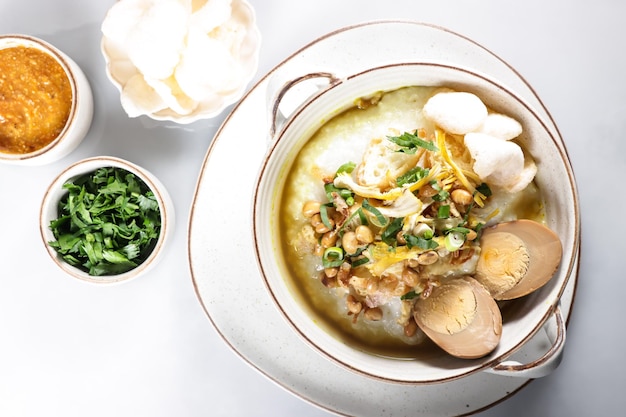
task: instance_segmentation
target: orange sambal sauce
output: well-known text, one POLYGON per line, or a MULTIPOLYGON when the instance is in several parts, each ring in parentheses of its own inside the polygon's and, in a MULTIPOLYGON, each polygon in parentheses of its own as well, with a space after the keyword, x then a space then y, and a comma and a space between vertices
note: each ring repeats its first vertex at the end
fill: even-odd
POLYGON ((25 154, 34 152, 48 145, 61 133, 67 122, 72 107, 72 90, 68 76, 59 63, 50 55, 36 48, 19 46, 0 49, 0 153, 25 154))

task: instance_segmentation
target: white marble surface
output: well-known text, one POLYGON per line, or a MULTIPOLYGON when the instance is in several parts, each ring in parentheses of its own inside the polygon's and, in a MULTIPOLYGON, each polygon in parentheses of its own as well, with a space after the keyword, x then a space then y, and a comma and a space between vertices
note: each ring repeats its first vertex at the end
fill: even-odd
MULTIPOLYGON (((207 147, 226 114, 181 128, 144 119, 128 119, 119 106, 118 94, 105 77, 99 46, 101 21, 113 1, 43 0, 0 1, 0 32, 32 34, 52 42, 80 64, 91 82, 95 97, 95 118, 89 135, 77 150, 57 163, 41 167, 0 166, 0 410, 1 416, 190 416, 323 416, 328 414, 283 390, 239 359, 218 336, 205 315, 194 292, 187 257, 187 218, 197 178, 207 147), (48 259, 38 232, 38 211, 43 191, 54 175, 73 161, 102 153, 126 158, 152 171, 169 189, 177 210, 176 230, 161 264, 152 274, 119 286, 97 287, 65 277, 48 259)), ((564 360, 553 374, 529 384, 515 395, 478 415, 483 416, 554 416, 621 415, 626 405, 626 376, 619 360, 626 342, 620 319, 626 315, 620 257, 626 250, 620 210, 626 203, 619 185, 626 170, 621 132, 626 128, 626 57, 624 50, 626 4, 615 0, 581 2, 529 0, 512 5, 493 0, 420 2, 412 0, 375 1, 369 0, 313 1, 253 0, 263 41, 257 79, 301 47, 320 36, 344 26, 376 19, 408 19, 440 25, 468 36, 509 62, 531 83, 557 122, 572 160, 580 192, 583 227, 583 247, 578 288, 569 325, 564 360)))

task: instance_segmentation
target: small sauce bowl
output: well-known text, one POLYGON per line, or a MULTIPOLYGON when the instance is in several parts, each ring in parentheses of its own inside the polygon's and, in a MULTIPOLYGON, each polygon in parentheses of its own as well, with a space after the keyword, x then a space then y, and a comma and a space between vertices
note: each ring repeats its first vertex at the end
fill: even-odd
POLYGON ((40 39, 25 35, 0 35, 0 96, 5 96, 0 108, 0 162, 21 165, 43 165, 56 161, 72 152, 82 141, 90 128, 93 115, 93 100, 92 93, 88 80, 78 65, 66 55, 54 46, 40 39))
POLYGON ((40 232, 45 247, 54 263, 70 276, 88 282, 96 284, 108 284, 124 282, 144 274, 156 265, 162 254, 166 243, 172 234, 175 222, 174 206, 163 184, 152 174, 143 168, 123 159, 107 156, 99 156, 81 160, 69 166, 56 177, 46 191, 42 203, 40 211, 40 232), (150 251, 140 258, 144 260, 128 271, 116 274, 104 275, 91 275, 81 268, 70 264, 48 242, 57 241, 51 227, 51 222, 57 220, 60 214, 60 202, 68 192, 64 187, 64 184, 93 173, 101 168, 120 168, 133 175, 144 183, 153 194, 158 205, 160 218, 160 229, 157 238, 149 245, 150 251))

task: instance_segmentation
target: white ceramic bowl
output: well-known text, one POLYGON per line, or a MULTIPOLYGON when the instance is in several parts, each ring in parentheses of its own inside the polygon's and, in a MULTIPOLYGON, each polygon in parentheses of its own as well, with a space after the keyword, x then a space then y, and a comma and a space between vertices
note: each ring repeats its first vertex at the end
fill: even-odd
POLYGON ((0 152, 0 162, 12 164, 27 165, 44 165, 58 160, 72 152, 83 140, 91 125, 93 113, 93 101, 92 92, 88 80, 78 65, 70 58, 57 48, 45 41, 31 36, 16 34, 0 35, 0 49, 22 46, 31 48, 35 48, 48 54, 56 60, 66 73, 72 89, 72 100, 69 118, 60 134, 48 145, 36 151, 25 154, 12 154, 0 152))
POLYGON ((416 384, 430 384, 452 380, 481 371, 529 377, 543 376, 552 371, 559 363, 565 339, 565 325, 559 309, 559 300, 572 273, 579 244, 579 217, 578 200, 574 176, 568 158, 537 113, 523 99, 488 77, 467 69, 432 63, 406 63, 375 68, 341 79, 328 74, 309 74, 288 83, 277 94, 278 101, 299 81, 320 76, 329 79, 329 86, 307 100, 280 124, 279 101, 273 103, 273 118, 276 124, 274 137, 260 170, 253 203, 253 224, 255 249, 263 279, 276 306, 295 331, 311 346, 324 356, 351 370, 383 381, 416 384), (369 96, 378 91, 388 91, 411 85, 444 86, 477 94, 492 109, 516 118, 523 125, 527 140, 523 144, 539 165, 536 180, 546 199, 547 224, 560 236, 563 247, 563 256, 560 268, 550 282, 539 290, 515 302, 515 309, 509 310, 504 320, 501 340, 496 350, 484 358, 472 360, 460 359, 445 354, 416 360, 402 360, 378 356, 358 350, 335 338, 318 325, 293 295, 284 260, 281 255, 277 213, 281 191, 287 179, 286 175, 298 152, 316 130, 331 117, 352 106, 356 98, 369 96), (524 364, 510 362, 506 359, 543 327, 554 343, 543 358, 524 364))
MULTIPOLYGON (((199 120, 212 118, 218 115, 228 106, 234 103, 241 98, 247 86, 257 71, 261 37, 260 33, 256 24, 256 17, 253 7, 245 0, 233 0, 231 5, 232 9, 231 18, 244 26, 246 32, 240 48, 240 54, 236 59, 241 69, 241 77, 238 81, 237 88, 226 93, 217 93, 198 104, 193 111, 187 114, 182 114, 171 107, 167 107, 157 111, 146 114, 151 119, 163 121, 170 121, 181 124, 188 124, 199 120)), ((123 90, 131 78, 140 73, 129 57, 125 49, 110 38, 103 36, 101 43, 101 51, 105 61, 107 77, 121 94, 123 90)), ((220 64, 216 61, 215 66, 220 64)))
POLYGON ((124 282, 144 274, 154 267, 162 256, 167 242, 172 234, 175 223, 174 206, 167 191, 163 185, 155 176, 145 169, 123 159, 107 156, 99 156, 81 160, 64 169, 52 182, 45 193, 40 210, 40 230, 43 243, 47 251, 54 263, 70 276, 88 282, 98 284, 108 284, 124 282), (65 262, 55 249, 47 244, 55 239, 49 226, 50 222, 58 218, 58 204, 60 200, 67 192, 63 187, 65 183, 83 175, 91 173, 102 167, 117 167, 134 174, 146 184, 154 194, 159 206, 161 217, 161 228, 159 236, 151 253, 143 262, 130 271, 115 275, 93 276, 84 271, 65 262))

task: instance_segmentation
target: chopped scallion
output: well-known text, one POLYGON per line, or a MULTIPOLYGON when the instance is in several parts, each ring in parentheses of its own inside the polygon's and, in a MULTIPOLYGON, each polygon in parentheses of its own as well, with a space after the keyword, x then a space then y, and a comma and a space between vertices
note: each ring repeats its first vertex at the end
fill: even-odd
POLYGON ((476 191, 480 193, 486 197, 488 197, 492 195, 492 192, 488 185, 486 183, 482 183, 476 187, 476 191))
POLYGON ((402 230, 404 218, 394 218, 389 224, 383 231, 381 235, 382 242, 389 244, 387 245, 392 245, 396 240, 396 235, 402 230))
POLYGON ((448 205, 441 205, 438 209, 437 217, 440 219, 444 219, 449 218, 450 214, 450 206, 448 205))
POLYGON ((438 243, 430 238, 428 238, 407 234, 404 237, 407 243, 407 247, 410 249, 416 247, 425 250, 430 250, 438 248, 438 243))
POLYGON ((406 132, 399 136, 388 136, 387 139, 401 147, 400 151, 406 153, 410 154, 414 154, 418 148, 423 148, 430 151, 438 151, 438 149, 433 143, 420 138, 417 134, 417 130, 413 133, 406 132))
POLYGON ((419 223, 418 225, 414 227, 413 232, 416 236, 422 237, 426 239, 431 239, 433 236, 433 231, 430 226, 424 223, 419 223))
POLYGON ((370 259, 364 256, 362 257, 360 257, 353 260, 352 264, 351 264, 353 268, 366 264, 370 261, 370 259))
POLYGON ((328 268, 339 267, 343 262, 344 257, 344 253, 342 249, 338 247, 328 247, 324 252, 322 259, 322 261, 324 268, 328 268))
POLYGON ((429 169, 417 166, 397 178, 396 181, 397 186, 402 186, 406 184, 412 184, 417 182, 426 177, 429 173, 429 169))
POLYGON ((444 190, 437 182, 437 181, 434 180, 430 182, 431 187, 438 192, 431 198, 435 201, 440 202, 444 201, 449 198, 450 195, 448 191, 444 190))
POLYGON ((333 201, 332 193, 335 192, 345 200, 352 199, 353 201, 354 197, 352 191, 348 189, 344 188, 339 188, 335 187, 333 183, 328 183, 324 185, 324 187, 328 201, 333 201))
POLYGON ((411 300, 419 296, 419 292, 418 294, 415 290, 412 290, 404 294, 399 298, 402 300, 411 300))
POLYGON ((337 170, 335 176, 337 176, 344 173, 348 173, 348 174, 352 173, 352 172, 356 166, 357 165, 353 162, 347 162, 340 166, 337 170))
POLYGON ((457 231, 454 231, 446 234, 444 241, 445 246, 448 251, 453 252, 461 248, 465 241, 465 234, 457 231))
POLYGON ((326 205, 321 205, 320 208, 320 216, 323 224, 329 229, 333 229, 333 227, 330 222, 328 215, 328 206, 326 205))
POLYGON ((445 232, 448 233, 457 232, 463 234, 463 236, 466 236, 470 231, 470 229, 468 228, 462 227, 458 226, 460 227, 454 227, 446 230, 445 232))
POLYGON ((381 227, 387 225, 388 221, 382 214, 378 209, 371 205, 367 199, 363 200, 362 205, 363 209, 373 214, 376 218, 378 222, 381 227))

